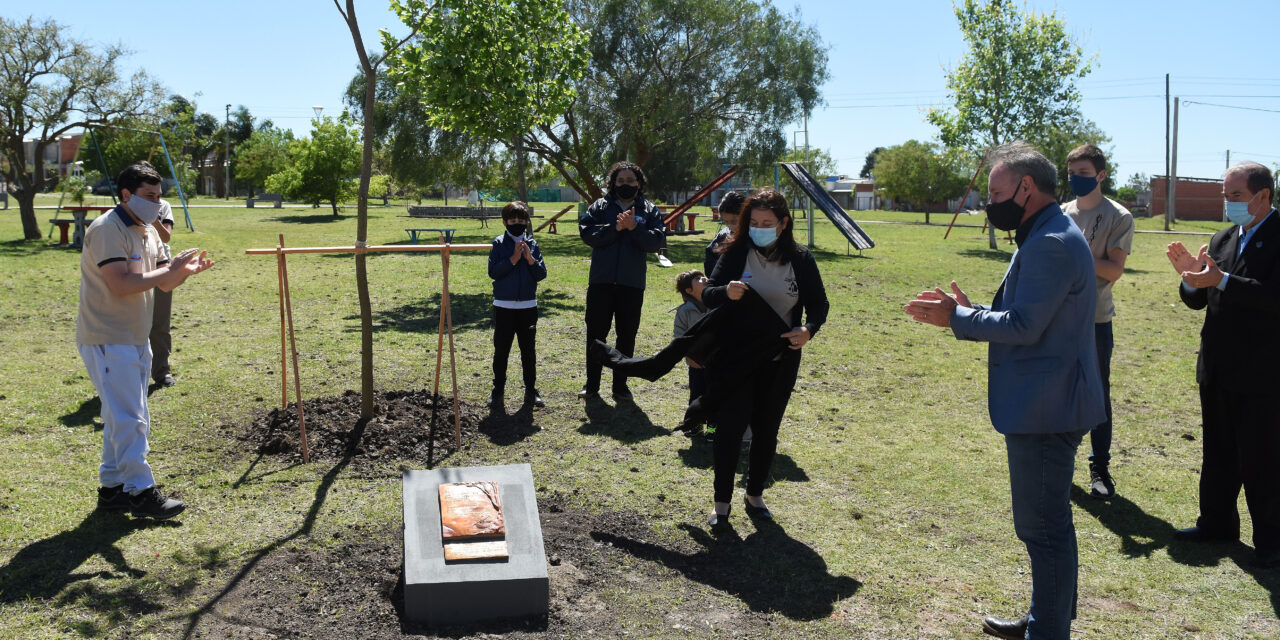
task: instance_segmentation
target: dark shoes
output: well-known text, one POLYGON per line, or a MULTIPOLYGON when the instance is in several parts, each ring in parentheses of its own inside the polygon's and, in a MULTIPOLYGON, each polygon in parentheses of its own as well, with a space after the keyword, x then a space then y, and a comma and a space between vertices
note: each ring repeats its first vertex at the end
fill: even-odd
POLYGON ((744 494, 745 511, 750 518, 759 518, 772 519, 773 515, 767 507, 757 507, 750 502, 744 494))
POLYGON ((131 509, 130 496, 122 490, 122 485, 118 485, 114 487, 100 487, 98 490, 97 509, 104 511, 122 511, 131 509))
POLYGON ((178 500, 165 497, 155 487, 151 487, 130 498, 130 512, 132 516, 150 518, 158 520, 162 520, 174 517, 184 511, 186 505, 178 500))
POLYGON ((577 394, 578 399, 591 399, 596 398, 600 395, 598 389, 594 389, 587 387, 583 387, 577 394))
POLYGON ((495 391, 490 396, 487 401, 486 406, 492 409, 502 408, 504 405, 504 395, 495 391))
POLYGON ((1230 542, 1238 540, 1239 536, 1236 534, 1208 529, 1197 526, 1177 530, 1174 533, 1175 540, 1187 542, 1230 542))
POLYGON ((541 396, 539 391, 535 388, 526 389, 524 400, 525 404, 533 407, 542 408, 546 406, 546 402, 541 396))
POLYGON ((731 512, 731 507, 730 510, 724 514, 718 514, 713 511, 709 516, 708 523, 711 527, 716 529, 729 526, 729 515, 731 512))
POLYGON ((1027 616, 1014 620, 1008 620, 989 616, 982 619, 982 631, 989 635, 1010 640, 1021 640, 1025 638, 1029 620, 1027 616))
POLYGON ((626 385, 615 385, 612 390, 612 395, 615 400, 629 400, 633 399, 633 394, 626 385))
POLYGON ((1115 496, 1115 483, 1111 476, 1107 465, 1098 465, 1091 462, 1089 466, 1091 483, 1090 494, 1093 498, 1105 500, 1109 500, 1115 496))
POLYGON ((176 380, 172 374, 166 373, 162 377, 155 379, 155 383, 159 386, 164 387, 171 387, 176 384, 176 380))

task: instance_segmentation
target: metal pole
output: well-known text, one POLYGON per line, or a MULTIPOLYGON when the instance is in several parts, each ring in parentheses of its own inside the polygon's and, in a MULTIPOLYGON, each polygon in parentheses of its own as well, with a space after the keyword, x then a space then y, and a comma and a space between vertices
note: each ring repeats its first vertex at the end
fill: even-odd
POLYGON ((1177 177, 1176 177, 1178 137, 1178 118, 1180 99, 1175 96, 1173 106, 1173 119, 1171 155, 1171 170, 1173 175, 1170 176, 1169 189, 1169 196, 1166 221, 1166 229, 1170 225, 1175 223, 1176 219, 1176 197, 1177 177))
POLYGON ((231 151, 229 139, 229 111, 232 104, 226 104, 226 118, 224 124, 225 165, 224 167, 225 181, 225 190, 224 199, 229 199, 231 190, 230 163, 230 155, 231 151))
POLYGON ((1231 154, 1229 148, 1226 152, 1226 161, 1224 171, 1230 168, 1231 164, 1230 158, 1231 154))
POLYGON ((162 134, 156 133, 159 137, 171 174, 174 178, 181 202, 183 207, 187 225, 190 231, 195 232, 194 227, 189 212, 187 200, 181 186, 181 180, 177 173, 173 164, 164 139, 162 134))
MULTIPOLYGON (((815 248, 814 233, 814 219, 813 202, 812 198, 806 197, 807 207, 808 247, 815 248)), ((807 125, 808 113, 806 112, 804 116, 805 148, 805 168, 807 172, 811 170, 810 162, 809 139, 808 129, 807 125)))
POLYGON ((1166 212, 1164 224, 1164 230, 1169 232, 1171 217, 1168 212, 1171 206, 1171 193, 1170 189, 1172 182, 1171 174, 1170 107, 1170 75, 1166 74, 1165 82, 1166 88, 1166 157, 1165 169, 1166 181, 1166 212))

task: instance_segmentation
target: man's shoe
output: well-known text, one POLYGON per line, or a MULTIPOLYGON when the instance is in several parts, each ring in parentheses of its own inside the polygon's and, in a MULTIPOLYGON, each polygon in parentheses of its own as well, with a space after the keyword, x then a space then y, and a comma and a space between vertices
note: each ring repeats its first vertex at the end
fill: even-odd
POLYGON ((184 511, 186 505, 178 500, 165 497, 155 487, 151 487, 130 498, 131 515, 135 517, 142 517, 162 520, 174 517, 184 511))
POLYGON ((546 406, 545 400, 540 395, 539 391, 535 388, 526 389, 525 396, 525 403, 534 407, 541 408, 546 406))
POLYGON ((982 619, 982 631, 989 635, 1010 640, 1022 640, 1026 637, 1026 633, 1029 620, 1027 616, 1014 620, 1008 620, 989 616, 982 619))
POLYGON ((633 399, 633 394, 627 386, 623 385, 619 386, 615 385, 612 390, 612 395, 615 400, 629 400, 633 399))
POLYGON ((504 397, 501 393, 493 392, 489 397, 486 404, 489 408, 499 408, 503 406, 504 402, 504 397))
POLYGON ((1091 485, 1090 495, 1094 498, 1105 500, 1109 500, 1115 496, 1115 485, 1114 481, 1109 473, 1109 469, 1107 465, 1098 465, 1094 463, 1090 463, 1089 467, 1090 471, 1091 485))
POLYGON ((155 380, 156 384, 162 387, 171 387, 176 384, 176 380, 172 374, 166 373, 161 377, 155 380))
POLYGON ((1173 535, 1176 540, 1192 542, 1226 542, 1235 541, 1239 538, 1238 534, 1233 535, 1229 533, 1216 531, 1207 529, 1197 526, 1176 530, 1173 535))
POLYGON ((119 511, 131 509, 130 496, 122 490, 122 485, 118 485, 114 487, 100 487, 98 490, 97 509, 105 511, 119 511))
POLYGON ((599 395, 598 389, 592 389, 587 387, 583 387, 577 394, 578 399, 588 399, 597 398, 599 395))

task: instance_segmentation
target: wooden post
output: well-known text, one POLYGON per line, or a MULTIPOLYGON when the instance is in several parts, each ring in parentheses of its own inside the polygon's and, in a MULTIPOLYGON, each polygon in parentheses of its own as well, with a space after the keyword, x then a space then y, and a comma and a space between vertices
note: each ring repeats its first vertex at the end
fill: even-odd
MULTIPOLYGON (((957 219, 959 214, 963 209, 968 196, 974 187, 984 165, 985 158, 981 159, 973 177, 962 199, 944 236, 944 240, 948 238, 950 232, 957 219)), ((985 215, 984 217, 984 231, 985 229, 985 215)))
POLYGON ((283 249, 284 243, 283 234, 279 234, 279 245, 282 249, 280 261, 284 294, 284 300, 289 333, 289 339, 293 365, 295 386, 295 396, 299 419, 300 437, 304 463, 309 463, 309 451, 306 433, 302 398, 294 327, 292 317, 290 288, 288 282, 287 265, 283 256, 283 249))
POLYGON ((447 316, 447 324, 450 352, 450 363, 452 383, 453 404, 455 415, 455 444, 457 449, 461 450, 460 405, 456 374, 456 364, 449 284, 450 249, 447 243, 445 248, 442 252, 443 264, 442 309, 442 316, 447 316))
POLYGON ((281 399, 281 409, 287 408, 287 396, 288 364, 286 338, 286 319, 284 277, 284 256, 282 244, 277 244, 278 292, 280 311, 281 375, 282 394, 281 399))

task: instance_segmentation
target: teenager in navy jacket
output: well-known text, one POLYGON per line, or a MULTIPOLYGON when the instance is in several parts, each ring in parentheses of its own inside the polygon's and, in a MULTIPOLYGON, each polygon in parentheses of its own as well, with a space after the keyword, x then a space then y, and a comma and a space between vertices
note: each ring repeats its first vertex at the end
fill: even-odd
POLYGON ((531 207, 526 203, 516 201, 505 206, 501 215, 506 232, 493 240, 489 257, 488 272, 493 281, 494 303, 494 322, 493 391, 489 399, 489 406, 496 408, 503 405, 508 360, 513 338, 519 341, 525 391, 524 404, 541 407, 546 405, 536 388, 536 364, 535 341, 537 314, 536 288, 538 282, 546 278, 547 272, 539 247, 530 232, 531 207))

